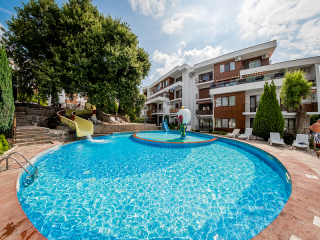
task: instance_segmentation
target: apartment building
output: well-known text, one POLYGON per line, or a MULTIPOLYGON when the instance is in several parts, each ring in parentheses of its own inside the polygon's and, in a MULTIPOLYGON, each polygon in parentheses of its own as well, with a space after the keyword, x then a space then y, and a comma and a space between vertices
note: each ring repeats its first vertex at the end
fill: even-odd
POLYGON ((189 124, 194 129, 198 129, 202 131, 206 131, 210 128, 219 131, 226 131, 231 132, 235 128, 240 128, 242 132, 248 127, 252 127, 265 82, 274 80, 278 99, 285 121, 285 127, 291 130, 295 131, 295 113, 287 109, 282 106, 279 92, 281 88, 282 83, 285 72, 289 70, 304 69, 306 79, 313 83, 312 94, 308 99, 302 99, 306 106, 308 115, 320 114, 320 109, 318 105, 319 92, 317 90, 317 86, 320 82, 319 71, 320 57, 315 57, 293 60, 273 64, 269 61, 277 47, 276 40, 261 44, 230 53, 196 64, 192 67, 186 64, 176 67, 149 86, 144 88, 143 91, 147 98, 145 105, 145 115, 147 118, 147 122, 159 125, 165 115, 169 115, 170 123, 176 123, 175 115, 181 106, 185 106, 192 112, 192 118, 189 124))

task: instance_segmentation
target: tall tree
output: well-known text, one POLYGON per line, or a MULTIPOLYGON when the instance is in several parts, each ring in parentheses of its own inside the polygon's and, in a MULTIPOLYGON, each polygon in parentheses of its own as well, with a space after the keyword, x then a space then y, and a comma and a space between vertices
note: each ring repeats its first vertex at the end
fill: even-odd
POLYGON ((264 91, 261 97, 258 109, 255 118, 253 126, 253 130, 255 135, 260 137, 266 140, 270 137, 270 132, 278 132, 282 135, 284 128, 284 121, 283 117, 277 97, 276 92, 276 87, 272 79, 270 86, 267 81, 264 86, 264 91))
MULTIPOLYGON (((24 100, 30 93, 30 89, 38 90, 38 95, 44 96, 48 95, 56 95, 61 88, 59 79, 45 78, 42 73, 44 64, 52 61, 54 57, 52 50, 53 47, 61 45, 61 11, 54 0, 30 0, 27 4, 22 3, 22 7, 14 7, 17 13, 16 16, 12 16, 11 20, 7 21, 8 29, 4 34, 2 38, 2 43, 6 46, 6 50, 9 58, 15 63, 14 76, 15 82, 19 88, 20 95, 24 100)), ((51 68, 45 71, 54 71, 51 63, 51 68)))
POLYGON ((1 46, 0 49, 0 133, 4 133, 10 130, 13 122, 15 108, 12 87, 12 82, 11 67, 9 64, 8 58, 7 57, 6 52, 3 46, 1 46))
POLYGON ((303 97, 308 97, 311 93, 312 86, 313 84, 306 79, 305 78, 305 73, 299 69, 300 70, 290 71, 286 72, 283 83, 282 82, 282 87, 280 91, 282 104, 288 109, 292 109, 296 114, 297 119, 296 130, 296 134, 304 134, 304 128, 308 128, 310 123, 309 118, 306 113, 305 105, 301 103, 303 97))

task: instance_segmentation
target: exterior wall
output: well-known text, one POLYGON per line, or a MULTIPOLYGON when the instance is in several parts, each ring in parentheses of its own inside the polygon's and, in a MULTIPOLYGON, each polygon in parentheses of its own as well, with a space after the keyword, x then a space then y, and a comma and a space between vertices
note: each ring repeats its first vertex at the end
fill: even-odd
POLYGON ((240 73, 241 68, 242 70, 242 61, 235 61, 235 59, 231 59, 233 60, 230 60, 215 64, 214 67, 214 77, 215 81, 218 81, 222 79, 228 78, 232 78, 238 76, 240 73), (236 69, 231 71, 220 73, 220 65, 226 64, 231 62, 235 62, 235 68, 236 69))
POLYGON ((205 99, 210 97, 210 92, 209 94, 210 88, 205 88, 203 89, 199 89, 199 99, 205 99))
MULTIPOLYGON (((245 116, 242 114, 245 110, 245 92, 239 92, 235 93, 232 93, 215 95, 214 98, 230 96, 235 96, 235 106, 218 107, 214 107, 214 119, 219 118, 235 118, 236 120, 236 128, 241 130, 241 132, 244 132, 245 128, 245 116)), ((216 131, 222 131, 231 132, 235 129, 231 128, 218 128, 214 127, 215 132, 216 131)), ((214 121, 214 125, 215 127, 215 123, 214 121)))

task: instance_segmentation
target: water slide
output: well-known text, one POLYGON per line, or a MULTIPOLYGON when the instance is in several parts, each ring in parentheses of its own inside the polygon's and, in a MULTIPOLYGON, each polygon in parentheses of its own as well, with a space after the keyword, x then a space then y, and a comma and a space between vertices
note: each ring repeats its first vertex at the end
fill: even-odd
POLYGON ((64 110, 57 112, 57 114, 61 122, 65 125, 76 131, 76 136, 78 137, 82 137, 90 135, 93 135, 94 130, 93 127, 93 123, 89 121, 77 116, 86 115, 91 115, 96 113, 96 110, 64 110))
POLYGON ((162 118, 162 130, 163 128, 166 132, 170 131, 167 123, 167 119, 163 120, 162 118))

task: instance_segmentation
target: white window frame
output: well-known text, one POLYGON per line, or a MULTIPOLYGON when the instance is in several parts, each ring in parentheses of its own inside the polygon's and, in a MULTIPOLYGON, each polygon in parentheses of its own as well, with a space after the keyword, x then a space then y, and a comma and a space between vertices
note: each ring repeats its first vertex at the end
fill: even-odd
POLYGON ((221 65, 220 66, 220 73, 221 73, 225 72, 224 68, 224 64, 223 64, 221 65))
POLYGON ((230 62, 230 71, 235 70, 235 62, 230 62))

